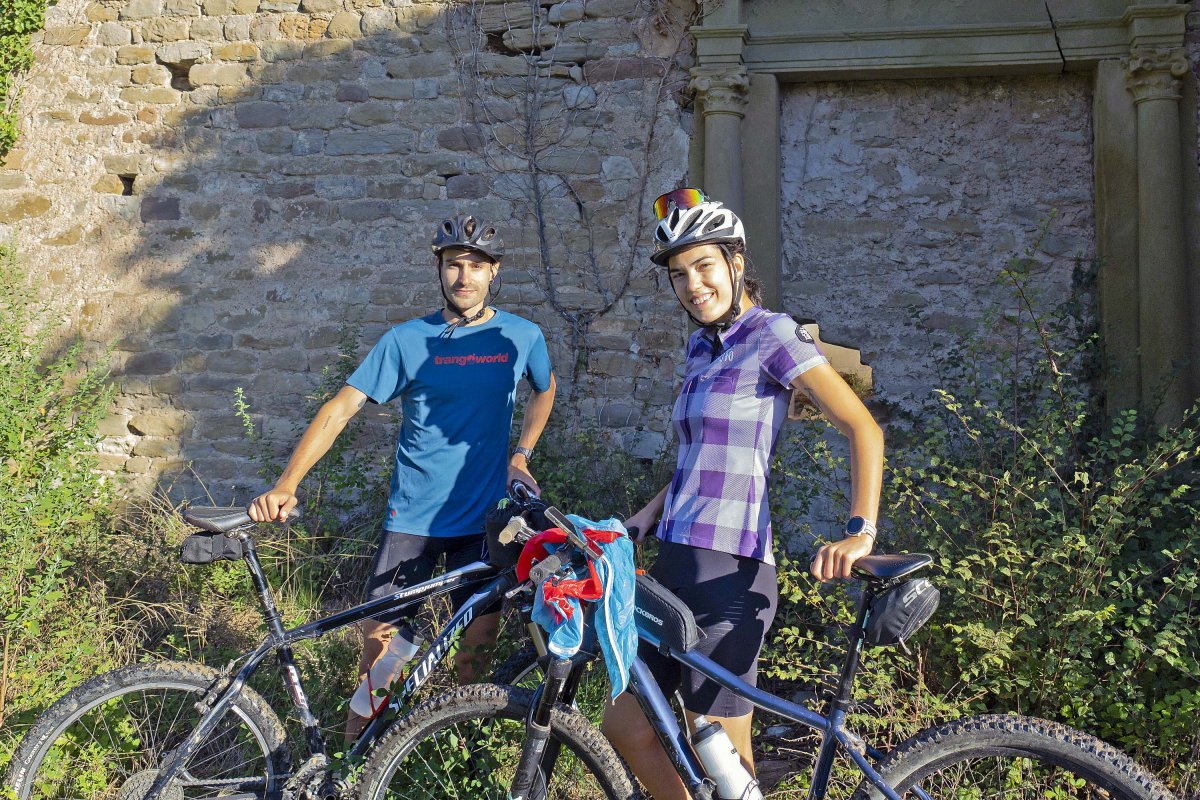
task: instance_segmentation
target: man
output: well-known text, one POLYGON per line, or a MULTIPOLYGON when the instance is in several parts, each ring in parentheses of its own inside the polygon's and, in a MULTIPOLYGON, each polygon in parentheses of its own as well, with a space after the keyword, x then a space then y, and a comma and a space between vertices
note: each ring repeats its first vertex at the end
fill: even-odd
MULTIPOLYGON (((302 437, 274 488, 253 500, 248 512, 255 521, 283 520, 297 502, 296 487, 363 405, 399 399, 403 415, 383 532, 367 588, 368 599, 385 596, 404 586, 430 579, 438 556, 445 555, 448 570, 480 558, 484 513, 502 497, 509 481, 517 478, 538 489, 529 471, 529 460, 554 404, 555 384, 544 337, 536 324, 488 305, 504 246, 495 227, 472 215, 460 215, 440 222, 432 242, 446 308, 396 326, 381 338, 336 396, 323 405, 302 437), (509 457, 508 450, 517 383, 524 376, 532 387, 517 447, 509 457)), ((455 661, 460 682, 472 683, 481 667, 480 652, 496 641, 499 610, 479 617, 466 631, 455 661)), ((363 622, 364 645, 359 668, 360 682, 383 652, 396 628, 396 620, 363 622)), ((367 720, 351 712, 346 735, 356 736, 367 720)), ((451 598, 457 607, 470 594, 470 587, 451 598)))

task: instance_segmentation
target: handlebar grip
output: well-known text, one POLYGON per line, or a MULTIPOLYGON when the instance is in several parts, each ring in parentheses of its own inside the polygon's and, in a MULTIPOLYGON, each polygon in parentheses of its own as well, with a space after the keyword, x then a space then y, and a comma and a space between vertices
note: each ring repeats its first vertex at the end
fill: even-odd
POLYGON ((509 486, 509 495, 519 502, 526 502, 537 497, 537 494, 529 486, 519 479, 513 479, 509 486))

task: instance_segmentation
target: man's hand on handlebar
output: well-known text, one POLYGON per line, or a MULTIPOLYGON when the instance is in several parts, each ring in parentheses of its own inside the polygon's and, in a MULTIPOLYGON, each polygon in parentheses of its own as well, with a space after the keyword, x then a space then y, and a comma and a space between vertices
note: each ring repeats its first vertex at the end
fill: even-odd
POLYGON ((247 514, 256 522, 286 521, 288 515, 299 501, 295 494, 289 491, 276 488, 264 493, 253 500, 247 508, 247 514))
POLYGON ((534 478, 527 470, 510 463, 508 466, 508 478, 507 482, 509 486, 515 481, 519 481, 523 483, 532 491, 534 495, 541 496, 541 490, 534 478))

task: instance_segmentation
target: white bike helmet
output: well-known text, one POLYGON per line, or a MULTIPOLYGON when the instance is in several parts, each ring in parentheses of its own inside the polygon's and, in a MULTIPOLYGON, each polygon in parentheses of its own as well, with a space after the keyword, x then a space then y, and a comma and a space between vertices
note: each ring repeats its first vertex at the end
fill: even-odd
POLYGON ((671 255, 685 248, 699 244, 715 244, 739 242, 745 246, 745 234, 742 222, 732 211, 724 207, 719 201, 706 200, 689 208, 681 208, 673 204, 655 228, 654 237, 655 250, 651 257, 656 264, 666 265, 671 255))

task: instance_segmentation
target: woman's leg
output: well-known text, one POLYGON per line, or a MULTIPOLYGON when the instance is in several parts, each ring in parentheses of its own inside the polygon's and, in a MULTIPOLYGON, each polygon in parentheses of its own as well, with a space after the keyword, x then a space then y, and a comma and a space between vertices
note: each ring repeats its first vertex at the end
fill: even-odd
POLYGON ((688 800, 689 795, 682 781, 635 699, 629 693, 622 693, 606 711, 601 729, 626 762, 653 800, 688 800))

